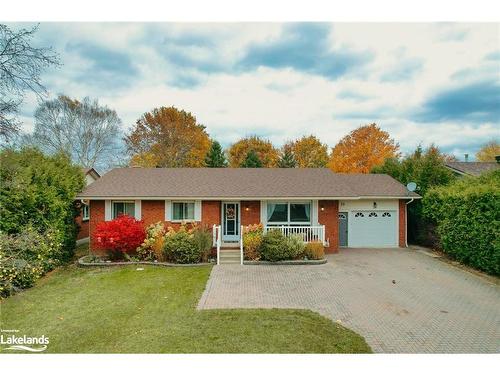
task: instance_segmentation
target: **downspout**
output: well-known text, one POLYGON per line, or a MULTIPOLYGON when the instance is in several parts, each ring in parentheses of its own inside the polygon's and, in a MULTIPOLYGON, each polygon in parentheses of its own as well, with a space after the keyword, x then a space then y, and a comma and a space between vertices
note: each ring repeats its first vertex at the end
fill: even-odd
POLYGON ((405 221, 405 246, 408 247, 407 231, 408 213, 408 207, 407 209, 408 204, 409 204, 414 201, 414 198, 411 198, 406 204, 405 221))

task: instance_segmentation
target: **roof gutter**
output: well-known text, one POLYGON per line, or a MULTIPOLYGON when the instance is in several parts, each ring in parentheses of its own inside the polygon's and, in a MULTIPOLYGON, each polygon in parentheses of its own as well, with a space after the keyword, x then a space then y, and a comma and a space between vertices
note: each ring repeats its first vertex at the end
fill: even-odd
MULTIPOLYGON (((332 196, 328 197, 308 196, 296 196, 292 197, 288 196, 276 197, 265 196, 247 197, 230 196, 214 197, 183 196, 87 196, 77 195, 75 199, 92 200, 117 200, 121 199, 140 200, 218 200, 240 200, 244 201, 257 200, 353 200, 376 199, 408 199, 408 196, 368 196, 346 197, 340 197, 332 196)), ((418 196, 410 198, 412 202, 415 199, 421 199, 422 197, 418 196)))

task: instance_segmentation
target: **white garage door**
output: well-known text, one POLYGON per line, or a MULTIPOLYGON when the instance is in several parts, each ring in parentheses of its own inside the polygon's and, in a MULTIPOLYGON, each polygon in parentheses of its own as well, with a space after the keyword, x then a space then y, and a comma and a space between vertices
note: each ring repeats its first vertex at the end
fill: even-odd
POLYGON ((397 211, 371 210, 369 211, 352 211, 349 218, 348 243, 348 247, 393 247, 398 246, 398 238, 397 211))

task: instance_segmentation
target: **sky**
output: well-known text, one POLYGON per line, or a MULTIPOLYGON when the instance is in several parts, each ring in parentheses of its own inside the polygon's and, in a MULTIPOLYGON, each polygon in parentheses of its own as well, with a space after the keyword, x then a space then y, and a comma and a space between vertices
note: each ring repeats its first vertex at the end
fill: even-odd
MULTIPOLYGON (((399 23, 41 23, 34 42, 38 46, 51 46, 60 56, 63 66, 47 70, 41 77, 51 98, 61 93, 77 99, 88 96, 117 111, 125 134, 143 113, 160 106, 174 106, 192 113, 212 137, 226 146, 244 136, 259 135, 278 145, 301 136, 313 134, 332 147, 344 136, 359 126, 375 122, 398 142, 403 153, 410 153, 419 144, 426 146, 434 142, 443 151, 463 159, 464 152, 473 157, 483 143, 500 139, 500 24, 428 23, 409 24, 399 23)), ((23 130, 30 131, 33 127, 33 113, 37 105, 36 98, 28 95, 22 109, 23 130)), ((17 23, 8 26, 15 29, 34 25, 17 23)))

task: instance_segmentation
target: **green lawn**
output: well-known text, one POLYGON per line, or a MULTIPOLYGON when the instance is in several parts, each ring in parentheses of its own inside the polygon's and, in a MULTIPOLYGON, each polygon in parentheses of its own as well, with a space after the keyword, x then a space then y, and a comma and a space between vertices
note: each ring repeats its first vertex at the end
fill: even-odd
POLYGON ((60 269, 40 280, 34 288, 8 298, 1 303, 0 323, 2 329, 19 329, 18 335, 38 336, 43 334, 51 339, 46 352, 59 353, 365 353, 371 351, 362 337, 313 312, 303 310, 255 309, 197 311, 195 307, 202 293, 210 273, 210 267, 178 268, 145 267, 141 272, 133 266, 109 269, 81 269, 72 265, 60 269))

